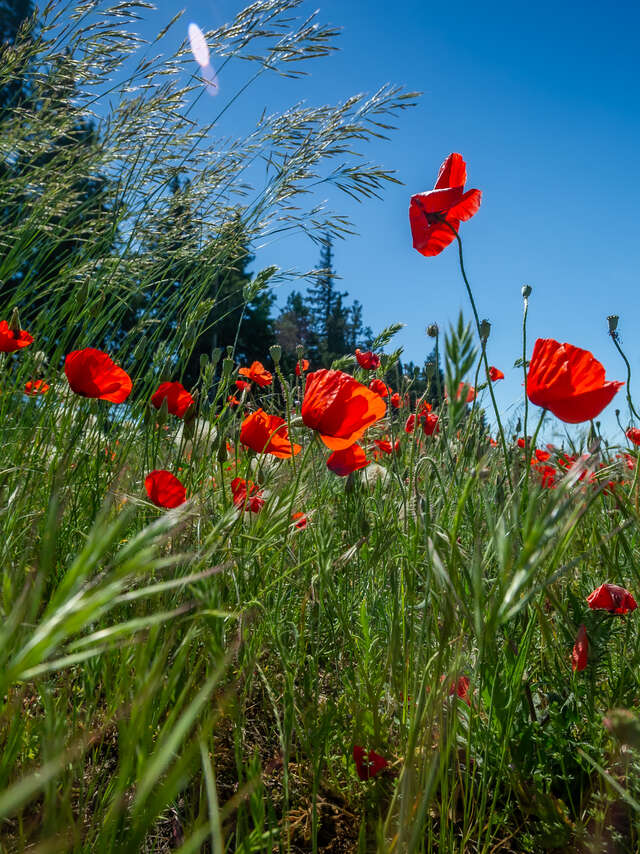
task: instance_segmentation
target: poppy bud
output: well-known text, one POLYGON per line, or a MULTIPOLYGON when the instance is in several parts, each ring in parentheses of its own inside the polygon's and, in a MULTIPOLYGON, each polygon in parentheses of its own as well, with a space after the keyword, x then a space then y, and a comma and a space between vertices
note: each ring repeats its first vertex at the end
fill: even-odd
POLYGON ((201 372, 204 373, 208 367, 209 361, 209 356, 205 353, 201 353, 200 356, 199 363, 201 372))
POLYGON ((228 454, 227 453, 227 449, 225 441, 220 440, 219 446, 217 452, 217 460, 220 464, 224 463, 227 459, 228 454))
POLYGON ((522 297, 526 300, 528 299, 532 292, 532 288, 528 285, 524 285, 521 290, 522 297))
POLYGON ((163 427, 167 423, 168 419, 168 396, 163 399, 158 413, 157 420, 158 427, 163 427))
POLYGON ((226 356, 222 363, 222 375, 224 379, 228 379, 230 376, 233 369, 234 363, 232 358, 226 356))
POLYGON ((214 371, 222 356, 222 352, 221 348, 216 347, 213 351, 211 357, 211 363, 214 371))
POLYGON ((301 344, 297 344, 296 347, 297 360, 300 361, 302 358, 304 354, 304 346, 301 344))
POLYGON ((482 343, 486 343, 489 337, 491 329, 491 323, 487 319, 483 319, 480 324, 480 338, 482 343))
POLYGON ((282 347, 277 344, 273 344, 269 349, 270 354, 276 368, 280 363, 282 352, 282 347))
POLYGON ((153 413, 150 402, 148 401, 145 406, 143 417, 143 422, 146 427, 151 423, 152 417, 155 413, 153 413))
POLYGON ((41 368, 46 364, 48 360, 46 354, 42 351, 37 351, 34 355, 34 360, 37 369, 41 368))
POLYGON ((14 336, 19 336, 21 330, 20 323, 18 308, 14 307, 10 320, 9 325, 10 330, 14 336))
POLYGON ((427 361, 425 364, 425 374, 428 380, 435 376, 435 362, 431 361, 427 361))
POLYGON ((619 315, 611 315, 607 317, 609 330, 608 330, 610 335, 616 337, 617 332, 616 332, 619 320, 619 315))
POLYGON ((167 361, 163 366, 160 375, 159 379, 161 384, 170 381, 172 373, 171 366, 167 361))
POLYGON ((434 338, 438 337, 439 332, 439 328, 437 323, 432 323, 426 328, 426 332, 429 337, 434 338))
POLYGON ((227 350, 227 358, 233 358, 233 353, 234 349, 232 345, 227 345, 226 352, 227 350))
POLYGON ((90 305, 88 309, 88 313, 90 317, 95 318, 99 315, 102 310, 104 304, 105 298, 105 292, 101 291, 98 296, 96 300, 90 305))

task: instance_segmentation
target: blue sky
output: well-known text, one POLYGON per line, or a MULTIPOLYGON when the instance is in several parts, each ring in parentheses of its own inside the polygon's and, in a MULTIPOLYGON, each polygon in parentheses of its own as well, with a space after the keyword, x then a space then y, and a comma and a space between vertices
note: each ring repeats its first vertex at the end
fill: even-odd
MULTIPOLYGON (((491 320, 490 362, 503 369, 508 378, 495 387, 502 410, 513 414, 521 399, 521 372, 511 367, 521 351, 521 284, 532 285, 529 319, 530 354, 535 337, 551 337, 589 349, 605 364, 608 379, 625 379, 624 367, 607 335, 606 315, 618 312, 623 344, 637 373, 640 366, 640 339, 635 334, 640 253, 636 210, 640 187, 640 121, 637 52, 640 4, 580 2, 521 4, 493 2, 459 2, 455 4, 345 2, 316 0, 322 20, 342 27, 338 54, 309 64, 310 76, 298 81, 264 80, 238 100, 225 119, 225 134, 236 125, 243 128, 263 111, 279 110, 300 99, 315 104, 340 101, 354 92, 372 91, 388 81, 424 92, 416 107, 403 113, 389 142, 368 147, 367 156, 394 170, 404 186, 390 186, 382 202, 339 202, 356 224, 359 234, 335 245, 335 263, 343 288, 365 305, 365 320, 376 332, 393 320, 407 324, 396 340, 409 360, 422 361, 430 346, 423 329, 434 320, 444 327, 462 310, 472 318, 452 245, 437 258, 425 259, 412 249, 407 213, 410 194, 432 188, 441 161, 453 150, 462 153, 468 165, 468 185, 484 191, 480 212, 461 228, 467 267, 481 316, 491 320)), ((259 262, 307 269, 317 264, 318 250, 308 239, 286 239, 259 254, 259 262)), ((188 0, 183 30, 191 19, 207 30, 230 18, 243 4, 237 0, 188 0)), ((620 407, 624 424, 628 420, 623 391, 601 419, 612 439, 615 434, 614 408, 620 407)), ((163 21, 182 7, 172 0, 161 0, 153 21, 163 21)), ((231 68, 220 75, 221 99, 235 74, 231 68)))

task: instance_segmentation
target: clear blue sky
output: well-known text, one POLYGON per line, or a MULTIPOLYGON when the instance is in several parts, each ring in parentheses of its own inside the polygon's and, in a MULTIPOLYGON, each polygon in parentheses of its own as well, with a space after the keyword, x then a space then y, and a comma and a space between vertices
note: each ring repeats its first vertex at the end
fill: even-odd
MULTIPOLYGON (((521 398, 521 372, 511 368, 521 349, 521 285, 531 284, 529 355, 536 337, 552 337, 589 349, 605 364, 608 379, 625 379, 624 367, 607 335, 606 314, 619 313, 623 344, 637 373, 636 390, 640 395, 640 337, 636 335, 640 262, 638 199, 640 195, 640 103, 638 61, 639 3, 543 2, 536 3, 490 2, 427 3, 423 0, 385 4, 355 0, 318 0, 321 21, 342 26, 339 54, 310 63, 311 76, 298 81, 265 80, 238 101, 226 119, 225 133, 236 123, 243 128, 263 111, 278 110, 302 98, 313 104, 338 101, 357 91, 372 91, 388 81, 424 92, 417 107, 403 114, 390 142, 373 145, 365 153, 395 171, 403 186, 390 186, 383 200, 356 205, 345 198, 341 206, 356 223, 359 235, 335 246, 335 263, 343 288, 365 305, 365 320, 376 332, 393 320, 407 324, 397 339, 409 360, 422 361, 429 347, 423 329, 432 320, 444 327, 461 309, 472 319, 458 267, 455 245, 430 260, 413 251, 407 215, 410 194, 432 188, 441 161, 452 151, 460 151, 468 163, 468 186, 483 190, 481 211, 461 228, 467 267, 481 316, 491 320, 490 362, 503 369, 508 378, 495 386, 502 409, 509 412, 521 398)), ((318 250, 309 240, 288 240, 272 245, 258 257, 260 262, 309 268, 317 264, 318 250)), ((230 18, 243 4, 237 0, 188 0, 183 30, 191 19, 207 30, 230 18)), ((619 393, 602 421, 614 437, 613 410, 618 406, 628 422, 624 393, 619 393)), ((183 6, 173 0, 161 0, 154 21, 163 21, 183 6)), ((222 98, 227 82, 223 71, 220 81, 222 98)))

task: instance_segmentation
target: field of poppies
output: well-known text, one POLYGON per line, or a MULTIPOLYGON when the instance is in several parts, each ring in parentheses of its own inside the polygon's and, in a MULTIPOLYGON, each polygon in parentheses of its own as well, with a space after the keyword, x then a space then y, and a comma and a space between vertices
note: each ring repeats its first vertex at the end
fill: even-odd
MULTIPOLYGON (((233 252, 233 235, 217 241, 183 288, 173 288, 175 265, 185 262, 181 224, 166 218, 166 197, 154 189, 178 160, 196 176, 186 192, 195 205, 220 194, 197 225, 205 237, 238 211, 227 194, 244 180, 244 161, 266 145, 274 162, 282 146, 281 169, 240 213, 255 238, 281 219, 293 192, 304 198, 325 153, 368 134, 367 116, 400 110, 404 96, 384 91, 340 125, 344 104, 329 114, 273 117, 268 127, 225 150, 195 146, 192 125, 176 108, 203 82, 144 88, 160 71, 143 63, 119 85, 121 100, 94 148, 71 133, 95 99, 95 85, 128 65, 134 45, 110 20, 85 22, 85 7, 75 6, 74 26, 60 34, 61 19, 46 19, 37 39, 18 40, 0 65, 0 89, 38 56, 29 85, 39 96, 37 113, 18 103, 0 129, 4 151, 15 152, 0 175, 0 214, 3 218, 0 307, 1 554, 0 623, 0 850, 10 852, 519 852, 637 852, 640 844, 640 637, 635 597, 640 593, 639 428, 629 427, 626 446, 609 446, 594 423, 615 398, 637 420, 627 383, 607 380, 600 361, 576 343, 525 339, 529 288, 524 287, 523 398, 519 424, 504 421, 492 390, 505 374, 491 362, 490 322, 480 318, 463 259, 463 225, 481 209, 481 191, 466 189, 466 163, 458 152, 445 157, 432 191, 408 194, 407 244, 426 257, 457 252, 472 319, 427 332, 444 357, 442 404, 433 407, 399 368, 393 325, 331 368, 312 364, 301 346, 290 374, 277 344, 251 365, 238 360, 231 340, 201 359, 197 382, 183 381, 207 286, 233 252), (74 199, 82 198, 87 176, 113 171, 120 177, 114 197, 104 199, 92 228, 67 252, 74 199), (550 421, 584 425, 581 441, 565 448, 538 440, 550 421), (82 86, 62 111, 49 86, 72 69, 82 86), (42 162, 54 132, 68 141, 42 162), (146 133, 150 154, 141 159, 139 137, 146 133), (134 80, 143 94, 128 101, 134 80)), ((321 31, 290 23, 295 0, 264 0, 207 39, 271 72, 279 60, 271 49, 260 56, 251 39, 276 40, 287 62, 319 54, 321 31)), ((349 169, 352 192, 384 183, 385 175, 362 162, 349 169)), ((268 286, 274 270, 259 272, 244 298, 268 286)), ((193 61, 186 42, 165 68, 193 61)), ((622 355, 615 318, 609 318, 610 336, 622 355)))

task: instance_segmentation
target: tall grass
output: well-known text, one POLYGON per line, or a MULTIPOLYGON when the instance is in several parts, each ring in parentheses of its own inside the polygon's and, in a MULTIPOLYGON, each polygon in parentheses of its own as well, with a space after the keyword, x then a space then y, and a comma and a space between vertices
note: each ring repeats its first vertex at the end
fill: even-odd
MULTIPOLYGON (((333 107, 299 107, 259 120, 249 138, 223 143, 188 117, 199 83, 180 86, 187 47, 170 58, 151 58, 130 25, 139 4, 48 6, 41 24, 1 54, 0 87, 24 71, 31 95, 0 122, 2 144, 0 281, 13 283, 0 319, 18 307, 35 345, 3 358, 0 377, 2 572, 0 642, 0 845, 6 851, 383 851, 387 852, 636 851, 639 792, 636 720, 608 710, 638 707, 639 638, 634 614, 619 618, 588 611, 584 597, 606 579, 640 591, 637 479, 614 449, 595 448, 551 489, 544 488, 515 442, 491 448, 480 410, 450 396, 433 436, 403 431, 407 410, 392 410, 370 434, 399 440, 399 449, 344 481, 326 470, 326 452, 299 418, 302 379, 276 372, 273 387, 244 394, 243 404, 285 413, 302 454, 290 461, 248 453, 237 440, 243 413, 226 406, 238 365, 220 352, 202 362, 196 417, 182 421, 147 404, 164 371, 177 379, 191 352, 212 284, 240 252, 239 242, 290 229, 342 232, 346 221, 317 208, 309 189, 328 180, 360 198, 379 193, 390 175, 349 152, 381 131, 411 98, 392 88, 333 107), (135 379, 130 402, 119 407, 73 395, 61 370, 65 353, 101 341, 135 379), (146 499, 142 481, 155 468, 169 468, 185 483, 190 500, 173 511, 160 511, 146 499), (267 501, 259 513, 241 512, 231 502, 230 480, 237 475, 257 481, 267 501), (178 169, 192 177, 184 192, 190 227, 168 216, 168 186, 178 169), (387 771, 360 782, 351 757, 356 743, 389 759, 387 771), (81 229, 85 182, 109 178, 88 232, 81 229), (571 649, 579 624, 586 623, 591 650, 586 671, 571 673, 571 649), (268 155, 265 186, 246 186, 248 164, 268 155), (23 383, 37 377, 50 383, 48 395, 25 397, 23 383), (76 130, 93 113, 98 130, 89 143, 76 130), (48 263, 73 238, 62 266, 48 263), (297 528, 291 512, 305 512, 307 527, 297 528), (172 287, 176 266, 186 277, 178 291, 172 287), (201 262, 196 275, 186 261, 196 252, 201 262), (456 691, 460 676, 469 678, 468 691, 456 691)), ((251 63, 256 75, 298 72, 306 59, 330 52, 334 32, 306 20, 292 21, 298 0, 260 0, 208 37, 218 55, 251 63)), ((445 382, 450 391, 473 376, 483 357, 462 318, 445 336, 445 382)), ((398 355, 391 353, 377 373, 388 376, 398 355)), ((394 330, 390 327, 375 344, 387 349, 394 330)))

